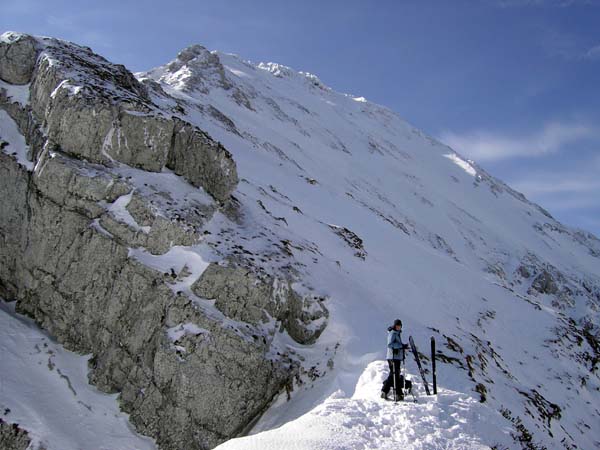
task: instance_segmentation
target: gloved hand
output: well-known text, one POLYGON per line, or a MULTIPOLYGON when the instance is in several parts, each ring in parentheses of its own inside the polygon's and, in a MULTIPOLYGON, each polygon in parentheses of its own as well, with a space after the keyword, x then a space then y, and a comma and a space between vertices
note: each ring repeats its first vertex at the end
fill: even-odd
POLYGON ((399 351, 399 349, 392 349, 392 352, 394 356, 397 355, 398 355, 399 351))

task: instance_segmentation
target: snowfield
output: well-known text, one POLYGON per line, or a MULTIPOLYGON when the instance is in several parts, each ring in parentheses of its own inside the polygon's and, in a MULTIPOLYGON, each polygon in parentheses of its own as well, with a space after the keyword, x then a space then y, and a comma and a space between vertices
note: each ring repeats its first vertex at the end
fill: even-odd
POLYGON ((14 305, 0 301, 0 352, 2 356, 0 366, 0 418, 9 423, 15 423, 27 430, 32 441, 29 447, 33 450, 43 448, 47 450, 91 449, 98 450, 150 450, 156 448, 152 439, 137 434, 129 422, 127 414, 118 410, 117 394, 106 394, 99 391, 88 383, 87 377, 89 356, 80 356, 68 351, 37 327, 33 321, 14 312, 14 305))

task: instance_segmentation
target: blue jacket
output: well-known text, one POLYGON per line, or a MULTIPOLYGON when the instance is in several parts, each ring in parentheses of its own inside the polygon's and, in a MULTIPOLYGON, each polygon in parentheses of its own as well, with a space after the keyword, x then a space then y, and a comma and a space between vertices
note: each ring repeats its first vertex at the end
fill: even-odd
POLYGON ((401 340, 401 333, 392 328, 389 331, 387 339, 387 354, 386 359, 391 360, 391 359, 400 360, 404 360, 404 349, 403 344, 401 340))

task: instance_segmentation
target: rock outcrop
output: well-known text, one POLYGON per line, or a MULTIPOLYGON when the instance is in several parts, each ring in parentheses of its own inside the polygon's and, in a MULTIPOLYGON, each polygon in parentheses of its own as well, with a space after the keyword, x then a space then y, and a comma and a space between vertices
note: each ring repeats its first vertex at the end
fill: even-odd
POLYGON ((159 258, 175 247, 189 250, 202 245, 205 228, 215 213, 231 202, 230 196, 237 183, 236 165, 228 151, 199 129, 171 115, 172 111, 153 104, 151 92, 123 67, 109 63, 89 49, 54 39, 7 33, 0 38, 0 78, 11 85, 28 83, 29 103, 16 102, 5 88, 0 87, 0 108, 10 116, 28 144, 27 158, 36 165, 31 171, 14 155, 0 151, 0 297, 17 302, 17 311, 29 315, 69 349, 91 354, 89 380, 105 392, 120 392, 120 402, 138 431, 155 438, 163 449, 208 449, 239 433, 264 410, 274 396, 291 385, 300 365, 284 348, 274 348, 274 336, 283 328, 300 343, 314 342, 326 324, 326 310, 319 300, 301 297, 286 284, 282 294, 275 292, 275 277, 261 285, 237 272, 221 272, 214 263, 198 282, 199 272, 187 264, 178 275, 144 262, 144 258, 159 258), (195 281, 196 291, 218 299, 217 308, 176 283, 184 279, 190 285, 195 281), (231 291, 217 292, 226 286, 231 291))
POLYGON ((27 432, 21 428, 16 424, 11 424, 6 422, 2 419, 0 419, 0 448, 4 450, 24 450, 28 449, 31 442, 27 432))
MULTIPOLYGON (((167 164, 195 185, 201 187, 219 201, 225 201, 237 184, 237 174, 234 161, 228 151, 193 126, 174 119, 168 112, 161 110, 152 102, 147 88, 122 66, 110 63, 87 48, 52 39, 35 39, 31 36, 14 33, 4 33, 0 49, 2 57, 0 78, 8 83, 19 84, 30 82, 30 114, 47 136, 46 150, 57 150, 94 163, 106 164, 115 161, 150 171, 160 172, 167 164)), ((34 148, 34 157, 38 159, 43 148, 34 148)), ((22 132, 28 125, 20 118, 22 132)))
POLYGON ((35 65, 37 51, 36 50, 36 41, 33 37, 10 32, 4 34, 0 42, 0 79, 12 84, 20 85, 29 83, 31 79, 35 65))
POLYGON ((323 304, 323 300, 309 296, 302 297, 293 290, 289 282, 275 278, 271 276, 254 274, 251 270, 240 267, 226 267, 213 263, 205 270, 200 278, 192 285, 192 289, 198 296, 215 300, 215 306, 227 316, 238 320, 256 325, 268 323, 272 318, 279 320, 286 331, 298 342, 306 344, 314 342, 325 328, 328 312, 323 304))
POLYGON ((220 144, 216 143, 200 130, 180 120, 175 119, 175 125, 173 130, 172 145, 165 165, 177 174, 182 176, 195 186, 203 187, 215 197, 220 200, 228 198, 231 190, 237 181, 237 175, 230 155, 220 144), (202 152, 189 152, 189 148, 199 148, 206 150, 202 152))

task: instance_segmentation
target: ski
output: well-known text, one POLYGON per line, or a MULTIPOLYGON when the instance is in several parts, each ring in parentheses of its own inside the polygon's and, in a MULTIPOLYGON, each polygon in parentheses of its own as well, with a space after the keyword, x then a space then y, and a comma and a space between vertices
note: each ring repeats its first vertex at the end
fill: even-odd
POLYGON ((435 339, 432 335, 431 340, 431 356, 432 374, 433 394, 437 396, 437 386, 436 365, 436 358, 435 343, 435 339))
POLYGON ((410 335, 409 340, 410 346, 417 365, 424 384, 425 390, 427 395, 430 395, 429 387, 426 379, 424 370, 421 363, 417 348, 412 337, 410 335))

